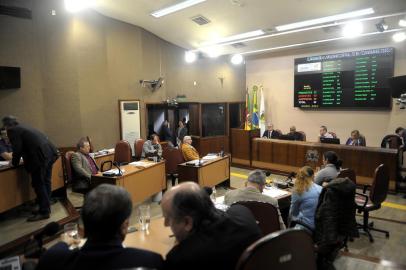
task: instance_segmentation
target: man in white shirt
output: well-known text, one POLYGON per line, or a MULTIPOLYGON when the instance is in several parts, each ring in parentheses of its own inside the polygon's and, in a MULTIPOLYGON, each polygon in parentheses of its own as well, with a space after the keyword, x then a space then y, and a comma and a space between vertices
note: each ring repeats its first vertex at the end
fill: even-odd
POLYGON ((319 138, 334 138, 334 137, 331 133, 327 132, 327 127, 325 126, 321 126, 320 129, 320 134, 319 138))

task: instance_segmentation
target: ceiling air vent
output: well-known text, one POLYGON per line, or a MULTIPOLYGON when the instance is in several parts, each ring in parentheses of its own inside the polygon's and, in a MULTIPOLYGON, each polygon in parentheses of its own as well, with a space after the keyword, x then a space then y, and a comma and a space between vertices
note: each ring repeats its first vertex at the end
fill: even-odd
POLYGON ((204 25, 210 23, 211 21, 205 17, 201 15, 198 15, 193 17, 190 19, 199 25, 204 25))
POLYGON ((231 46, 237 49, 240 48, 242 48, 248 46, 244 43, 241 42, 237 43, 231 44, 231 46))

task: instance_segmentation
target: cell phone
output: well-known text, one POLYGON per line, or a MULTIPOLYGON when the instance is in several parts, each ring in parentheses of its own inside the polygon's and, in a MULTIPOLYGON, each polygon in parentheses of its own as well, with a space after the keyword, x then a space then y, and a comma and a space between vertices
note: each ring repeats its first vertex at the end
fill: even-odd
POLYGON ((127 230, 127 233, 132 233, 137 231, 137 228, 134 226, 129 226, 127 230))

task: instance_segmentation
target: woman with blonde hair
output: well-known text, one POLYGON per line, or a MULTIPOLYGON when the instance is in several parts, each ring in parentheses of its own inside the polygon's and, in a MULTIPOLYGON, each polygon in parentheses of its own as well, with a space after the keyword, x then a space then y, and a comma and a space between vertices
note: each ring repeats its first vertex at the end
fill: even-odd
POLYGON ((294 223, 296 227, 304 228, 312 231, 315 227, 314 219, 320 193, 321 193, 322 187, 318 185, 313 182, 314 178, 314 172, 312 168, 308 166, 303 166, 297 173, 295 182, 292 194, 291 207, 290 206, 289 220, 294 223))

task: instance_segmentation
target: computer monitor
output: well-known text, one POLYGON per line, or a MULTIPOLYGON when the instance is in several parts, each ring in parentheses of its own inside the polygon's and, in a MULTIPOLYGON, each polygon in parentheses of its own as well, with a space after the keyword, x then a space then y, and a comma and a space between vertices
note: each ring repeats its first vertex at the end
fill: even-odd
POLYGON ((340 139, 338 138, 327 138, 321 137, 320 140, 321 143, 336 144, 340 144, 340 139))

